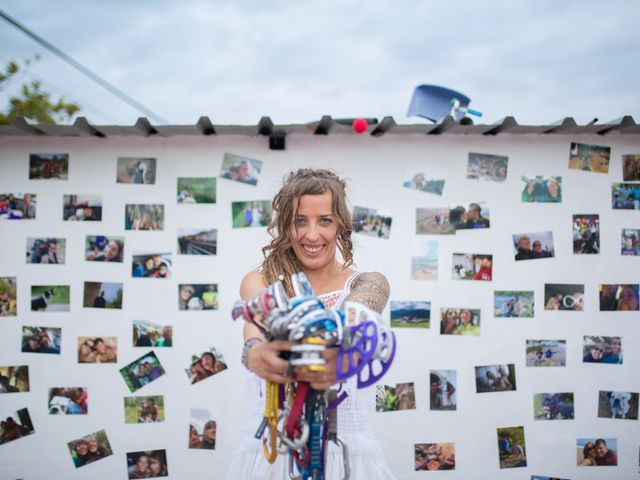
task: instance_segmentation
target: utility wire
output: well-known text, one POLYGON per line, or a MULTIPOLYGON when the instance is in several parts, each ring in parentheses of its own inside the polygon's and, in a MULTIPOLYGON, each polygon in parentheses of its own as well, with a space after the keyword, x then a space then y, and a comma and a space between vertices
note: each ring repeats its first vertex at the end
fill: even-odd
POLYGON ((0 9, 0 17, 24 33, 38 43, 77 69, 115 95, 129 105, 152 119, 156 122, 165 124, 170 123, 146 107, 124 93, 99 76, 53 45, 24 26, 0 9))

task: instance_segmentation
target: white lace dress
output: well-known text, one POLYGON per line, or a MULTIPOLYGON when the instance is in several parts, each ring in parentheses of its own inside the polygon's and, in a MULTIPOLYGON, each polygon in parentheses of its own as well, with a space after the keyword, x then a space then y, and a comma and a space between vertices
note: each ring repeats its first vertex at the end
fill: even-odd
MULTIPOLYGON (((338 406, 338 436, 348 445, 351 480, 395 480, 384 459, 382 450, 371 429, 369 411, 375 400, 375 392, 373 387, 358 390, 356 377, 352 377, 341 387, 348 393, 348 397, 338 406)), ((249 420, 244 429, 242 443, 234 454, 226 480, 288 480, 288 455, 280 455, 274 464, 269 464, 263 455, 262 440, 255 439, 254 434, 263 419, 265 382, 253 373, 247 371, 248 394, 252 407, 249 413, 249 420)), ((340 480, 344 478, 342 449, 329 441, 325 478, 329 480, 340 480)), ((320 295, 320 299, 327 308, 339 309, 350 292, 351 285, 358 273, 349 277, 342 290, 320 295)))

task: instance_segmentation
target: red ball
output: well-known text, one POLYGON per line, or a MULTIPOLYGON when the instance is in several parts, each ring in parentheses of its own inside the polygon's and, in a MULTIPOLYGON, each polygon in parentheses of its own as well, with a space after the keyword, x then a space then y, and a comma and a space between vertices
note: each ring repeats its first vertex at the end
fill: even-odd
POLYGON ((366 131, 368 124, 365 118, 357 118, 353 120, 352 126, 353 130, 357 133, 360 134, 364 133, 366 131))

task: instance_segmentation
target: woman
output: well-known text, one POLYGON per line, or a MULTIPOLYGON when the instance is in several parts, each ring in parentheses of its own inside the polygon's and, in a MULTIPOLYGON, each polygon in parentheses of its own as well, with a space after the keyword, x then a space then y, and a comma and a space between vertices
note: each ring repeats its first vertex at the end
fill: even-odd
MULTIPOLYGON (((290 275, 301 270, 305 273, 315 293, 327 308, 339 309, 345 301, 359 302, 381 313, 389 297, 389 286, 385 277, 378 272, 358 273, 351 268, 353 261, 353 247, 351 239, 351 216, 347 207, 344 181, 328 170, 301 169, 288 175, 272 203, 274 214, 268 229, 273 241, 263 248, 264 259, 260 271, 249 272, 242 280, 240 292, 243 301, 251 298, 268 285, 281 278, 289 296, 293 295, 290 275), (341 252, 342 264, 336 258, 337 249, 341 252)), ((259 393, 265 389, 263 380, 279 383, 287 383, 293 380, 288 370, 288 362, 279 357, 280 352, 291 350, 292 342, 278 340, 267 343, 256 325, 246 322, 244 326, 245 347, 243 351, 243 363, 254 374, 250 377, 253 404, 243 442, 234 456, 227 478, 235 480, 260 479, 289 479, 287 456, 280 455, 272 466, 264 458, 261 441, 255 439, 254 434, 263 417, 264 399, 259 393)), ((353 377, 342 387, 350 395, 338 408, 338 435, 348 444, 352 479, 392 479, 379 445, 374 436, 368 420, 368 410, 373 399, 366 398, 366 393, 356 389, 356 381, 353 377)), ((324 355, 327 362, 325 373, 296 371, 296 380, 309 382, 314 390, 325 390, 336 383, 336 349, 329 349, 324 355)), ((330 441, 326 467, 326 478, 343 478, 342 451, 330 441)))
POLYGON ((458 324, 459 319, 458 318, 458 314, 456 309, 449 308, 445 312, 444 317, 441 324, 441 334, 445 334, 449 335, 453 334, 458 324))
POLYGON ((96 355, 95 347, 95 343, 93 339, 88 338, 79 346, 78 359, 78 363, 94 363, 96 355))
POLYGON ((167 476, 167 469, 162 460, 159 456, 149 456, 149 463, 150 477, 162 477, 167 476))
POLYGON ((148 455, 142 454, 138 458, 136 464, 129 471, 129 479, 137 479, 146 478, 150 476, 150 471, 149 466, 150 463, 148 455))
POLYGON ((460 324, 454 329, 453 334, 456 335, 473 335, 478 336, 480 333, 480 327, 473 324, 473 312, 469 309, 461 309, 459 314, 460 320, 460 324))
POLYGON ((579 461, 578 466, 596 466, 597 464, 595 459, 596 457, 595 446, 592 442, 588 442, 583 449, 583 459, 579 461))

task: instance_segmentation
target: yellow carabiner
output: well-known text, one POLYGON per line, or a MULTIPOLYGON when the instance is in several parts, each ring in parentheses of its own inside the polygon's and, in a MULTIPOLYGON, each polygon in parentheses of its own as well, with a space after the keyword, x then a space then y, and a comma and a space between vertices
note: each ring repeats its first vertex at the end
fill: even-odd
POLYGON ((266 393, 264 417, 267 421, 267 426, 269 430, 269 439, 265 438, 263 440, 263 448, 264 454, 268 462, 272 464, 274 463, 278 455, 277 446, 277 426, 279 413, 278 406, 278 384, 274 382, 268 381, 266 383, 266 393))

